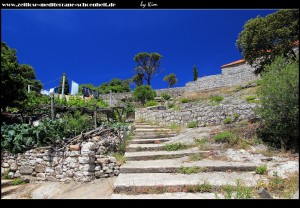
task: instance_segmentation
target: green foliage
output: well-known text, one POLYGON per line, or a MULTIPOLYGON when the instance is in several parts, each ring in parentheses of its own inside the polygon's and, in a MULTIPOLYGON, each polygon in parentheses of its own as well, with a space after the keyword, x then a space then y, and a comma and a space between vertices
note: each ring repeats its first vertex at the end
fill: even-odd
POLYGON ((233 117, 236 121, 239 117, 239 114, 238 113, 234 113, 233 116, 233 117))
POLYGON ((50 145, 63 138, 63 136, 67 136, 71 133, 67 129, 67 123, 61 119, 53 121, 49 119, 46 119, 37 126, 32 126, 28 124, 19 124, 7 125, 4 123, 1 127, 1 149, 7 150, 13 153, 23 152, 24 150, 29 149, 34 147, 38 147, 46 145, 50 145))
POLYGON ((161 96, 162 98, 163 96, 164 100, 168 100, 172 97, 170 95, 166 93, 162 93, 161 96))
POLYGON ((4 172, 2 178, 5 179, 10 179, 9 175, 8 175, 10 171, 11 173, 11 169, 8 169, 8 170, 4 172))
POLYGON ((173 103, 168 103, 168 107, 167 105, 168 109, 174 108, 173 107, 176 105, 173 103))
POLYGON ((60 83, 58 89, 58 93, 61 94, 62 94, 63 77, 64 76, 65 76, 65 80, 64 91, 64 95, 68 95, 69 93, 69 83, 68 79, 66 75, 66 73, 63 73, 62 77, 60 81, 60 83))
POLYGON ((5 111, 6 107, 18 107, 16 108, 22 107, 24 103, 26 103, 28 93, 27 92, 27 86, 31 84, 31 91, 40 92, 43 86, 40 81, 36 80, 36 76, 34 70, 31 65, 23 64, 19 64, 17 58, 15 49, 11 49, 5 42, 1 42, 1 101, 0 106, 1 104, 1 110, 5 111))
POLYGON ((201 155, 198 153, 193 153, 195 154, 190 154, 189 156, 189 160, 192 161, 198 161, 202 159, 201 155))
POLYGON ((255 103, 256 102, 256 98, 258 98, 254 95, 249 95, 251 96, 248 96, 245 98, 248 103, 255 103))
POLYGON ((124 158, 124 153, 117 152, 113 154, 113 158, 114 156, 115 158, 116 159, 118 164, 121 165, 123 165, 126 161, 125 156, 124 158))
POLYGON ((230 142, 230 140, 234 135, 230 132, 228 131, 224 131, 219 133, 213 137, 216 142, 230 142))
POLYGON ((18 178, 14 179, 11 183, 11 185, 16 186, 14 185, 26 184, 26 182, 21 178, 18 178))
POLYGON ((262 74, 261 85, 259 91, 259 95, 261 106, 256 111, 262 120, 262 124, 259 130, 259 136, 264 141, 275 147, 280 148, 294 149, 299 150, 299 58, 295 61, 289 61, 279 56, 271 65, 266 67, 266 72, 262 74))
POLYGON ((185 149, 187 146, 183 144, 179 143, 172 143, 170 144, 165 144, 164 146, 164 150, 167 151, 175 151, 183 149, 185 149))
POLYGON ((135 67, 135 72, 138 74, 143 74, 144 76, 143 78, 146 80, 148 85, 151 85, 151 81, 152 77, 160 72, 158 69, 160 65, 160 61, 162 57, 159 53, 154 52, 154 53, 141 52, 134 56, 134 61, 136 61, 137 65, 136 69, 135 67))
POLYGON ((147 102, 146 105, 147 107, 156 106, 159 104, 155 101, 153 100, 151 100, 147 102))
POLYGON ((237 180, 237 186, 235 187, 228 185, 224 186, 223 190, 224 192, 224 198, 227 199, 233 199, 231 198, 238 199, 245 199, 252 198, 252 189, 250 187, 246 187, 243 183, 240 182, 240 180, 237 180))
POLYGON ((219 103, 224 100, 224 97, 220 95, 216 95, 218 96, 214 96, 210 97, 210 100, 213 102, 219 103))
POLYGON ((180 167, 179 172, 179 173, 186 174, 192 174, 202 172, 204 171, 204 169, 199 167, 180 167))
POLYGON ((225 118, 223 122, 225 123, 223 124, 230 124, 232 121, 232 119, 228 117, 229 118, 225 118))
POLYGON ((117 93, 130 92, 130 88, 129 84, 131 80, 123 80, 116 78, 112 79, 107 83, 108 82, 106 82, 102 84, 97 88, 102 94, 109 94, 111 89, 112 93, 117 93))
POLYGON ((198 69, 197 71, 196 65, 194 65, 193 70, 193 81, 196 81, 198 78, 198 69))
POLYGON ((133 96, 135 100, 139 101, 144 105, 146 102, 146 100, 153 100, 156 95, 156 92, 153 90, 152 90, 151 86, 147 85, 141 85, 143 86, 136 87, 133 92, 133 96))
POLYGON ((299 40, 299 9, 281 9, 276 12, 265 17, 261 17, 259 16, 246 22, 243 30, 240 34, 236 42, 236 45, 241 52, 245 60, 252 66, 256 68, 255 73, 261 73, 264 69, 264 67, 268 65, 274 61, 276 56, 280 55, 289 56, 295 58, 296 56, 292 49, 294 45, 293 46, 293 42, 299 40), (255 60, 259 59, 259 61, 255 60))
POLYGON ((189 122, 187 125, 188 128, 194 128, 198 126, 198 122, 192 121, 194 122, 189 122))
POLYGON ((138 73, 131 78, 131 83, 135 84, 135 86, 139 86, 143 85, 144 74, 142 73, 138 73))
POLYGON ((267 166, 265 165, 260 166, 256 167, 255 172, 257 174, 261 174, 262 175, 266 173, 267 171, 267 166))
POLYGON ((189 103, 189 99, 187 98, 182 98, 181 101, 181 103, 189 103))
POLYGON ((180 109, 180 107, 178 106, 174 106, 173 109, 175 111, 179 111, 180 109))
POLYGON ((202 193, 207 192, 212 192, 212 187, 213 189, 212 185, 207 182, 202 183, 204 184, 199 184, 195 186, 191 185, 189 185, 185 188, 187 188, 187 192, 195 193, 198 192, 202 193))
POLYGON ((90 83, 88 84, 80 84, 79 86, 78 95, 82 95, 82 88, 84 87, 88 88, 92 90, 98 90, 98 88, 92 84, 90 83))
POLYGON ((163 80, 167 82, 168 82, 168 88, 169 88, 175 85, 178 81, 178 79, 177 79, 175 74, 173 73, 170 74, 166 76, 165 76, 163 80))

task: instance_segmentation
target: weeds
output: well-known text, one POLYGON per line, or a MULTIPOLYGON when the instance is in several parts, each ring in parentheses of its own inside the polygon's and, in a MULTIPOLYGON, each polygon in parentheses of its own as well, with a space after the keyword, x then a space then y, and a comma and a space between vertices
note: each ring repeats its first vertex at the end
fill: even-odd
POLYGON ((232 119, 228 117, 229 118, 225 118, 223 122, 225 123, 223 124, 230 124, 232 121, 232 119))
POLYGON ((188 146, 180 143, 173 143, 171 144, 165 144, 163 148, 165 151, 175 151, 183 149, 186 149, 187 147, 188 146))
POLYGON ((261 165, 263 166, 258 166, 255 171, 256 174, 260 174, 261 175, 266 174, 267 170, 267 166, 265 165, 261 165))
POLYGON ((205 168, 197 167, 181 167, 178 172, 182 174, 192 174, 202 172, 206 171, 205 170, 205 168))
POLYGON ((255 95, 251 95, 249 96, 248 96, 245 98, 248 103, 256 103, 257 101, 256 102, 257 97, 255 95))
POLYGON ((237 185, 238 186, 234 187, 230 185, 227 185, 223 187, 223 190, 225 199, 233 199, 231 198, 238 199, 245 199, 252 198, 252 188, 248 187, 247 187, 239 180, 237 180, 237 185))
POLYGON ((118 161, 116 162, 120 165, 123 165, 126 161, 125 157, 123 156, 125 155, 119 152, 117 152, 113 154, 113 157, 118 161))
POLYGON ((216 142, 230 142, 230 139, 233 138, 234 135, 230 132, 228 131, 223 131, 225 132, 221 132, 216 135, 213 137, 216 142))
POLYGON ((181 103, 189 103, 190 100, 187 98, 182 98, 181 101, 181 103))
POLYGON ((189 155, 189 160, 192 161, 198 161, 202 159, 201 155, 196 153, 192 154, 189 155))
POLYGON ((11 185, 16 186, 14 185, 26 184, 26 182, 21 178, 18 178, 14 179, 11 183, 11 185))
POLYGON ((208 143, 207 139, 194 139, 195 144, 197 145, 200 150, 206 150, 207 148, 207 141, 208 143))
POLYGON ((198 122, 192 121, 194 122, 189 122, 187 125, 188 128, 194 128, 198 126, 198 122))
POLYGON ((206 192, 212 192, 212 187, 213 189, 212 185, 207 182, 202 183, 204 184, 199 184, 195 186, 196 185, 190 185, 186 186, 186 192, 196 193, 197 192, 203 193, 206 192))
POLYGON ((214 102, 219 103, 224 100, 224 97, 220 95, 218 95, 210 97, 210 101, 214 102))

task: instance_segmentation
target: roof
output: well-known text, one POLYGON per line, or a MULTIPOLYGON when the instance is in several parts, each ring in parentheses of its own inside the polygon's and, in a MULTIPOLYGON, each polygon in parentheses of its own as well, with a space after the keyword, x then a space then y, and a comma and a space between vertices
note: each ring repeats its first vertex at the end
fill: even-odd
POLYGON ((242 63, 246 62, 245 61, 244 59, 239 59, 241 60, 238 60, 234 62, 232 62, 228 64, 226 64, 220 67, 222 68, 234 65, 242 63))

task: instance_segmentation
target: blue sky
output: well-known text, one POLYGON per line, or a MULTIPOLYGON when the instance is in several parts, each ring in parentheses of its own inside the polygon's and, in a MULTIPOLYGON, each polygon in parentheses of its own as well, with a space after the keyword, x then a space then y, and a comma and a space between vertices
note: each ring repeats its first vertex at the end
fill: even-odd
POLYGON ((127 79, 133 77, 136 64, 133 59, 138 52, 158 52, 163 56, 161 63, 162 73, 152 78, 151 84, 154 89, 167 88, 167 83, 162 80, 164 76, 174 72, 177 76, 178 84, 174 87, 181 87, 193 79, 193 65, 197 66, 200 77, 221 73, 221 66, 242 58, 241 54, 235 46, 235 42, 246 21, 259 15, 264 16, 275 12, 275 10, 151 10, 41 10, 1 10, 2 16, 1 30, 2 40, 12 48, 16 48, 19 64, 30 64, 35 70, 38 79, 43 83, 45 89, 57 86, 59 82, 58 78, 65 72, 70 82, 73 80, 78 83, 91 83, 97 86, 114 78, 127 79))

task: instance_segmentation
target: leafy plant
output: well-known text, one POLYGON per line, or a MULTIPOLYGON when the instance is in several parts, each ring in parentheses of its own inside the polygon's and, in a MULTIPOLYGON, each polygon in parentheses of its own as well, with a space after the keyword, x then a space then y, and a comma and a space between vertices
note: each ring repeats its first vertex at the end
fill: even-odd
POLYGON ((202 183, 204 184, 199 184, 195 186, 191 185, 189 185, 185 188, 187 188, 187 192, 195 193, 198 192, 202 193, 207 192, 212 192, 212 187, 213 189, 212 185, 207 182, 202 183))
POLYGON ((194 128, 198 126, 198 122, 192 121, 194 122, 189 122, 187 125, 188 128, 194 128))
POLYGON ((165 144, 164 146, 164 150, 167 151, 176 151, 181 149, 185 149, 187 146, 183 144, 179 143, 173 143, 171 144, 165 144))
POLYGON ((224 194, 224 198, 227 199, 233 199, 231 198, 238 199, 245 199, 252 198, 252 189, 250 187, 246 187, 240 180, 237 180, 237 185, 238 186, 234 187, 230 185, 225 185, 223 188, 224 194))
POLYGON ((168 100, 172 97, 170 95, 166 93, 162 93, 161 96, 162 98, 163 96, 164 100, 168 100))
POLYGON ((255 172, 257 174, 261 174, 262 175, 266 173, 267 171, 267 166, 265 165, 260 166, 256 167, 255 172))
POLYGON ((251 96, 248 96, 245 98, 248 103, 256 103, 256 98, 258 98, 254 95, 249 95, 251 96))
POLYGON ((223 124, 230 124, 232 121, 232 119, 228 117, 229 118, 225 118, 223 122, 225 123, 223 124))
POLYGON ((182 98, 181 101, 181 103, 189 103, 189 99, 187 98, 182 98))
POLYGON ((192 154, 189 155, 189 160, 192 161, 198 161, 202 159, 201 155, 196 153, 192 154))
POLYGON ((153 100, 151 100, 147 102, 146 105, 147 107, 156 106, 159 104, 155 101, 153 100))
POLYGON ((21 178, 18 178, 14 179, 11 183, 11 185, 16 186, 14 185, 26 184, 26 182, 21 178))
POLYGON ((135 100, 140 101, 143 105, 145 104, 147 100, 153 100, 156 95, 156 92, 153 90, 152 90, 151 86, 147 85, 143 85, 136 87, 133 92, 133 96, 135 100))
POLYGON ((230 139, 234 136, 231 132, 227 131, 223 131, 225 132, 221 132, 216 135, 213 137, 216 142, 230 142, 230 139))
POLYGON ((181 167, 180 166, 179 173, 186 174, 192 174, 201 172, 205 171, 205 169, 200 167, 181 167))
POLYGON ((224 97, 220 95, 218 95, 210 97, 210 100, 213 102, 219 103, 224 100, 224 97))
POLYGON ((168 103, 168 107, 167 105, 168 109, 174 108, 173 107, 176 105, 173 103, 168 103))

